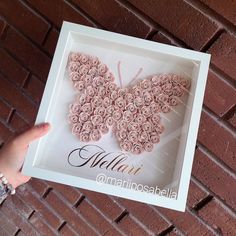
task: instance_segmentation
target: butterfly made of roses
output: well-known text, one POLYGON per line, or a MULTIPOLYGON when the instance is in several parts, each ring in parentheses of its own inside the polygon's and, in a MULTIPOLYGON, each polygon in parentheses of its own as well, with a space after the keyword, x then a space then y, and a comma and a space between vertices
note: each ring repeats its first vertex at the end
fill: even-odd
POLYGON ((77 136, 81 142, 98 141, 104 134, 108 133, 110 126, 116 137, 122 150, 135 154, 139 154, 145 151, 149 152, 153 150, 154 145, 158 143, 164 130, 161 120, 160 113, 166 113, 171 111, 180 101, 180 97, 185 93, 187 93, 190 86, 190 81, 175 74, 165 74, 155 75, 137 82, 134 86, 129 86, 126 88, 121 88, 114 82, 115 78, 106 65, 101 62, 97 57, 84 54, 84 53, 72 53, 69 56, 68 65, 69 77, 73 83, 74 87, 78 92, 78 96, 74 102, 70 105, 69 118, 73 134, 77 136))

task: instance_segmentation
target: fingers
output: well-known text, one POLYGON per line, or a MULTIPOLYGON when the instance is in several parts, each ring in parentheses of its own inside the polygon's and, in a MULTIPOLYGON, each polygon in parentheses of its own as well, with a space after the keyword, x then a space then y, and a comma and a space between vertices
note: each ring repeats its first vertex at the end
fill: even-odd
POLYGON ((20 135, 15 138, 14 141, 17 145, 17 146, 24 147, 28 145, 31 142, 41 137, 47 133, 49 133, 48 132, 50 128, 50 124, 48 123, 43 123, 38 125, 37 125, 33 127, 27 131, 20 135))

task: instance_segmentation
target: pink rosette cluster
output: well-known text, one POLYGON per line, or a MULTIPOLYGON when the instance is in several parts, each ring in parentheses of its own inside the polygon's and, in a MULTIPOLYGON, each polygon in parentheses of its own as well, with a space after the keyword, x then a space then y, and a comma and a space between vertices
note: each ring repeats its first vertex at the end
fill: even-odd
POLYGON ((141 80, 132 87, 124 88, 119 88, 114 81, 114 76, 109 70, 107 66, 101 62, 98 58, 81 53, 72 52, 69 56, 68 67, 69 77, 79 94, 76 100, 69 107, 69 111, 68 120, 71 125, 72 132, 81 142, 95 142, 101 139, 102 135, 108 133, 111 126, 122 150, 128 152, 135 154, 140 154, 144 152, 151 152, 156 144, 160 142, 161 135, 164 131, 164 127, 161 123, 161 118, 160 113, 166 113, 171 111, 179 102, 182 95, 188 92, 190 85, 190 80, 181 77, 175 74, 165 74, 155 75, 149 78, 141 80))

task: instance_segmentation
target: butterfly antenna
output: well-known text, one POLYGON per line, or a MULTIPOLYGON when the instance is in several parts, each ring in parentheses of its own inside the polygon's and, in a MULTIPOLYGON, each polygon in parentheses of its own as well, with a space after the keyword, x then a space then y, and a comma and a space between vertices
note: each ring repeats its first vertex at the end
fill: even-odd
POLYGON ((121 63, 121 61, 119 61, 117 66, 118 68, 118 76, 120 84, 121 89, 123 87, 122 84, 121 71, 121 67, 120 69, 121 63))
POLYGON ((135 81, 141 73, 143 70, 143 68, 140 68, 137 73, 132 80, 133 81, 135 81))

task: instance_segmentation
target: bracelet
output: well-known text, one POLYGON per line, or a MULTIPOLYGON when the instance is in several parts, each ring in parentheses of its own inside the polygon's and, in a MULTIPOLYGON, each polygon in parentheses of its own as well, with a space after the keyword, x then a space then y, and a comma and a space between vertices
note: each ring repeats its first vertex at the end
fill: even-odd
POLYGON ((5 187, 6 187, 9 192, 10 190, 11 195, 15 194, 16 191, 14 187, 13 189, 13 186, 9 183, 8 182, 7 178, 5 177, 3 173, 0 172, 0 179, 3 185, 5 185, 5 187))

